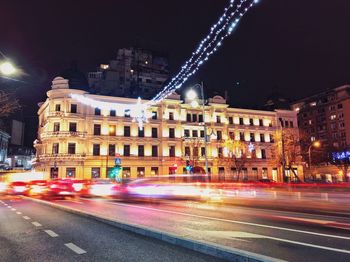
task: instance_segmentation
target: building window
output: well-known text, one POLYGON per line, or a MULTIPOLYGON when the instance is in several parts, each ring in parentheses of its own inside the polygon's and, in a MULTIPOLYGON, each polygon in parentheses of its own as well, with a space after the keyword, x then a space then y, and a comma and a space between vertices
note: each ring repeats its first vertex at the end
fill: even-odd
POLYGON ((100 144, 93 144, 93 156, 99 156, 100 154, 100 144))
POLYGON ((204 137, 204 130, 200 130, 200 137, 204 137))
POLYGON ((138 156, 139 156, 143 157, 144 155, 144 145, 138 145, 138 156))
POLYGON ((289 123, 286 119, 285 121, 285 127, 288 128, 289 127, 289 123))
POLYGON ((139 127, 138 129, 138 137, 144 137, 144 128, 140 129, 139 127))
POLYGON ((152 145, 152 157, 158 157, 158 146, 156 145, 152 145))
POLYGON ((189 122, 191 122, 191 114, 188 113, 186 117, 186 121, 189 122))
POLYGON ((233 131, 229 131, 229 137, 230 139, 234 139, 234 132, 233 131))
POLYGON ((339 109, 342 109, 343 107, 343 105, 341 103, 337 105, 338 110, 339 109))
POLYGON ((344 122, 340 122, 339 125, 340 128, 344 128, 345 127, 345 123, 344 122))
POLYGON ((116 126, 114 125, 109 125, 109 127, 108 131, 110 136, 115 136, 116 134, 116 126))
POLYGON ((254 179, 258 180, 258 168, 254 167, 252 169, 252 173, 253 179, 254 179))
POLYGON ((173 128, 169 128, 169 138, 175 138, 175 129, 173 128))
POLYGON ((221 116, 216 115, 218 116, 216 116, 216 121, 217 123, 221 123, 221 116))
POLYGON ((260 134, 260 140, 261 142, 265 142, 265 138, 264 134, 260 134))
POLYGON ((223 149, 224 148, 220 147, 218 149, 218 154, 219 158, 223 157, 223 149))
POLYGON ((263 126, 263 119, 259 119, 259 126, 263 126))
POLYGON ((158 167, 151 167, 151 176, 158 176, 159 175, 159 171, 158 167))
POLYGON ((98 167, 94 167, 92 168, 91 169, 91 175, 92 179, 100 178, 100 168, 98 167))
POLYGON ((123 174, 123 178, 130 178, 131 174, 131 172, 130 167, 123 167, 123 172, 122 170, 123 174))
POLYGON ((76 144, 74 143, 68 143, 68 154, 75 154, 76 148, 76 144))
POLYGON ((229 117, 229 124, 232 125, 233 123, 233 117, 229 117))
POLYGON ((205 156, 205 147, 201 147, 201 156, 205 156))
POLYGON ((244 125, 244 123, 243 118, 239 118, 239 123, 240 125, 244 125))
POLYGON ((194 147, 193 150, 193 155, 194 157, 198 157, 199 153, 199 148, 198 147, 194 147))
POLYGON ((293 128, 294 126, 294 125, 293 121, 290 121, 290 127, 293 128))
POLYGON ((152 119, 156 120, 157 118, 157 111, 152 111, 152 119))
POLYGON ((169 149, 169 156, 171 157, 175 157, 175 146, 170 146, 169 149))
POLYGON ((169 120, 174 120, 174 113, 173 112, 169 112, 169 120))
POLYGON ((191 155, 190 151, 190 147, 186 146, 185 149, 185 156, 190 156, 191 155))
POLYGON ((114 156, 115 154, 115 147, 116 149, 115 144, 109 144, 108 149, 108 155, 110 156, 114 156))
POLYGON ((184 137, 190 137, 190 130, 186 129, 184 131, 184 137))
POLYGON ((266 159, 266 150, 265 149, 261 149, 261 157, 262 159, 266 159))
POLYGON ((192 137, 198 137, 198 130, 192 130, 192 137))
POLYGON ((255 142, 255 138, 254 133, 250 133, 250 142, 255 142))
POLYGON ((240 141, 244 141, 245 140, 244 133, 245 132, 241 132, 239 133, 240 137, 240 141))
POLYGON ((124 126, 124 137, 130 137, 130 126, 124 126))
POLYGON ((101 110, 99 108, 95 108, 95 113, 94 111, 95 115, 101 115, 101 110))
POLYGON ((137 167, 137 177, 140 178, 144 177, 145 175, 145 167, 137 167))
POLYGON ((77 123, 74 123, 70 122, 69 125, 69 131, 72 132, 77 132, 77 123))
POLYGON ((77 113, 77 104, 71 104, 70 107, 70 112, 73 113, 77 113))
POLYGON ((262 179, 268 179, 268 169, 266 168, 262 168, 262 179))
POLYGON ((60 130, 60 123, 59 122, 55 122, 54 124, 54 128, 53 131, 55 132, 59 132, 60 130))
POLYGON ((69 167, 71 168, 66 168, 66 177, 69 178, 75 178, 76 174, 76 169, 73 167, 69 167))
POLYGON ((222 140, 222 131, 217 131, 217 140, 222 140))
POLYGON ((271 133, 269 136, 270 138, 270 142, 273 143, 274 143, 274 137, 271 133))
POLYGON ((332 114, 330 117, 330 120, 335 120, 336 118, 336 114, 332 114))
POLYGON ((193 122, 197 122, 197 115, 195 114, 192 115, 192 120, 193 122))
POLYGON ((199 122, 203 122, 203 115, 200 114, 198 117, 199 118, 199 122))
POLYGON ((124 117, 126 118, 130 118, 130 109, 126 109, 124 112, 124 117))
POLYGON ((116 115, 116 110, 110 110, 110 116, 115 117, 116 115))
POLYGON ((57 112, 61 111, 61 105, 60 104, 56 104, 55 107, 55 111, 57 112))
POLYGON ((101 135, 101 125, 99 124, 94 124, 94 135, 101 135))
POLYGON ((152 128, 152 138, 158 138, 158 129, 156 128, 152 128))
POLYGON ((52 147, 52 154, 59 154, 59 143, 54 143, 52 147))
POLYGON ((249 120, 249 123, 252 127, 254 124, 253 119, 251 117, 249 120))
POLYGON ((130 156, 130 145, 124 145, 124 150, 123 148, 124 154, 124 156, 130 156))

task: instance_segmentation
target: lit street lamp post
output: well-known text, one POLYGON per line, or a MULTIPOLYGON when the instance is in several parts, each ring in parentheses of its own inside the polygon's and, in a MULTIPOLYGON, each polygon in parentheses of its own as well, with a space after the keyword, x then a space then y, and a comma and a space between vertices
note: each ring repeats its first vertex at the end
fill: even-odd
MULTIPOLYGON (((208 174, 208 166, 207 147, 207 136, 208 138, 207 131, 207 127, 205 121, 205 100, 204 93, 203 82, 200 83, 202 84, 197 84, 192 88, 200 87, 201 92, 202 108, 203 119, 204 139, 204 144, 205 150, 204 154, 205 158, 205 172, 207 176, 208 174)), ((197 107, 198 105, 197 101, 194 99, 198 97, 197 96, 196 92, 192 89, 187 92, 186 96, 189 100, 193 100, 192 101, 191 103, 192 107, 197 107)))
POLYGON ((310 172, 311 170, 311 148, 313 147, 318 148, 322 145, 321 144, 319 141, 315 141, 311 143, 308 149, 309 166, 310 172))
POLYGON ((2 75, 8 76, 13 75, 16 71, 16 69, 12 63, 8 61, 7 61, 0 63, 0 71, 2 75))

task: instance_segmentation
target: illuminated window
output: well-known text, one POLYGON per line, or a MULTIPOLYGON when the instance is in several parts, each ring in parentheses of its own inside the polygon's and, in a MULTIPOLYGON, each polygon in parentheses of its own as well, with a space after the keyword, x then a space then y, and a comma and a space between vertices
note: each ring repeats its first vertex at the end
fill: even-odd
POLYGON ((137 177, 139 177, 140 178, 145 176, 145 167, 137 167, 137 177))
POLYGON ((93 179, 100 178, 100 168, 98 167, 94 167, 92 168, 91 169, 91 176, 93 179))
POLYGON ((335 120, 336 118, 336 114, 332 114, 330 117, 331 120, 335 120))
POLYGON ((157 111, 152 111, 152 119, 155 120, 157 119, 157 111))

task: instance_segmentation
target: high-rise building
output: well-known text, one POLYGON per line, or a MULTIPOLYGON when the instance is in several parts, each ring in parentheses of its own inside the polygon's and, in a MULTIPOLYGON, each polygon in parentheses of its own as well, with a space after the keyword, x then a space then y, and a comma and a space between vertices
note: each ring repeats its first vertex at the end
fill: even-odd
MULTIPOLYGON (((350 85, 345 85, 322 92, 299 100, 292 103, 292 109, 298 113, 298 123, 301 135, 306 143, 302 144, 302 152, 307 156, 309 147, 313 141, 320 140, 322 145, 322 152, 329 153, 327 149, 334 150, 341 150, 350 146, 350 85)), ((320 161, 325 160, 327 156, 325 154, 320 161)))
MULTIPOLYGON (((83 104, 72 98, 71 94, 79 94, 94 100, 114 103, 135 104, 138 99, 130 98, 94 95, 82 90, 70 89, 68 80, 58 77, 53 80, 52 90, 47 91, 48 98, 41 104, 38 112, 39 120, 38 138, 35 142, 36 153, 35 170, 46 173, 46 178, 65 177, 90 178, 107 177, 109 171, 114 165, 115 155, 120 154, 124 177, 138 177, 186 173, 187 162, 203 171, 205 164, 205 154, 208 159, 209 171, 214 179, 231 181, 236 179, 249 181, 264 179, 283 181, 280 163, 277 156, 281 150, 280 132, 289 130, 298 135, 296 112, 288 110, 267 111, 235 108, 231 108, 221 96, 211 97, 206 105, 204 115, 201 107, 193 107, 190 101, 182 101, 179 95, 173 94, 158 104, 149 108, 152 117, 144 125, 143 129, 139 129, 138 125, 125 109, 109 110, 83 104), (231 141, 242 146, 233 152, 224 142, 231 141), (207 125, 208 139, 206 148, 203 122, 207 125)), ((292 178, 294 173, 303 178, 302 166, 297 162, 291 160, 286 175, 292 178)))
POLYGON ((141 97, 147 99, 152 97, 161 90, 162 86, 169 77, 168 62, 167 58, 154 52, 139 48, 123 48, 118 50, 116 59, 110 61, 109 64, 101 64, 97 71, 88 73, 88 80, 91 92, 96 94, 126 97, 141 97))

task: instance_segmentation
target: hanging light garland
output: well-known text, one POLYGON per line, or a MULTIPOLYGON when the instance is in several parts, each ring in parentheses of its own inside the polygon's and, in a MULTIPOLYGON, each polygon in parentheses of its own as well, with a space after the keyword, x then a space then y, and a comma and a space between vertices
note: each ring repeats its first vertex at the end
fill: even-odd
POLYGON ((178 89, 181 88, 186 81, 197 72, 204 63, 209 60, 209 57, 217 51, 227 37, 230 36, 240 20, 249 10, 254 4, 258 3, 258 0, 230 0, 230 4, 224 9, 224 13, 220 16, 217 22, 210 28, 210 32, 202 40, 192 55, 184 64, 181 69, 170 81, 156 96, 142 105, 140 97, 137 101, 137 104, 128 104, 107 102, 93 99, 86 96, 87 95, 72 94, 71 97, 84 104, 106 110, 129 110, 134 122, 138 122, 139 128, 142 129, 144 124, 150 116, 148 108, 152 105, 157 104, 178 89))

